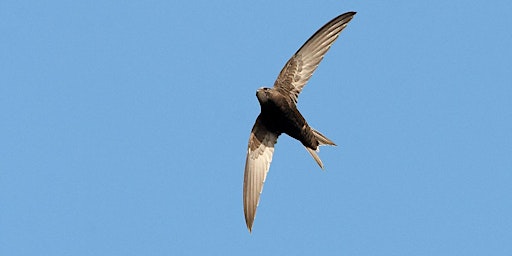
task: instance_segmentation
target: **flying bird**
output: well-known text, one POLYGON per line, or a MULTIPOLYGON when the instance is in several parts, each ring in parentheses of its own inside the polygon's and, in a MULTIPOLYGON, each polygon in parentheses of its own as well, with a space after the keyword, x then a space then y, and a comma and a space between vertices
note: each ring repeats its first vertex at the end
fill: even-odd
POLYGON ((331 140, 309 126, 305 119, 297 109, 298 96, 331 46, 356 13, 357 12, 347 12, 331 20, 310 37, 288 61, 282 69, 275 82, 273 88, 260 88, 255 92, 261 107, 261 111, 254 124, 249 139, 244 176, 243 199, 246 224, 251 233, 252 228, 263 185, 271 163, 275 145, 279 136, 284 133, 301 142, 322 170, 324 165, 317 154, 320 145, 336 145, 331 140))

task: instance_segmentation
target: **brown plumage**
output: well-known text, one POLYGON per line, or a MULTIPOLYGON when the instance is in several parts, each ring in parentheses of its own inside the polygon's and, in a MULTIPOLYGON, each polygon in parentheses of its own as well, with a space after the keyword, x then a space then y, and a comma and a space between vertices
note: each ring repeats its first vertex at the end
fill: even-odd
POLYGON ((281 71, 274 84, 274 88, 261 88, 257 90, 256 95, 261 107, 261 111, 253 127, 250 135, 244 177, 244 186, 243 190, 244 210, 247 227, 251 231, 264 182, 271 163, 275 144, 280 134, 285 133, 301 142, 317 163, 323 170, 323 164, 316 153, 320 145, 335 145, 333 142, 319 132, 311 128, 298 110, 296 105, 299 94, 319 64, 325 54, 344 28, 356 13, 352 12, 347 12, 330 21, 309 38, 306 42, 290 59, 281 71))

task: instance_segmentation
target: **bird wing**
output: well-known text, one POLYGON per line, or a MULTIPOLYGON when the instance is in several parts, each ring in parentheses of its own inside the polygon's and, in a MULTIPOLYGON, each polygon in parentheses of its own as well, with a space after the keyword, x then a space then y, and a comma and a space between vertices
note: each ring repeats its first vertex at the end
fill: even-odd
POLYGON ((299 94, 320 63, 324 56, 341 32, 357 12, 347 12, 331 20, 310 37, 298 51, 290 58, 281 71, 274 84, 274 88, 278 89, 291 97, 296 103, 299 94))
POLYGON ((245 167, 243 195, 244 207, 244 212, 247 226, 250 232, 251 231, 260 197, 263 187, 263 185, 271 163, 275 144, 279 135, 268 131, 261 121, 261 117, 258 117, 254 125, 250 135, 245 167))

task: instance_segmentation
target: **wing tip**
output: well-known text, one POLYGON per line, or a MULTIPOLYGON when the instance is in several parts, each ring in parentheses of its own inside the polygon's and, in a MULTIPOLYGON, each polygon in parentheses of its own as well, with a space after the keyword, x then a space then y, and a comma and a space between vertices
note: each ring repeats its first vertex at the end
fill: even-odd
POLYGON ((357 12, 355 11, 351 11, 347 12, 339 16, 347 15, 345 16, 353 16, 357 14, 357 12))
POLYGON ((246 225, 248 230, 251 235, 252 233, 252 228, 254 221, 254 217, 252 217, 252 220, 250 217, 246 215, 246 225))
POLYGON ((342 25, 343 24, 347 25, 357 13, 358 12, 352 11, 348 11, 350 12, 346 12, 333 19, 333 21, 335 20, 342 21, 342 25))

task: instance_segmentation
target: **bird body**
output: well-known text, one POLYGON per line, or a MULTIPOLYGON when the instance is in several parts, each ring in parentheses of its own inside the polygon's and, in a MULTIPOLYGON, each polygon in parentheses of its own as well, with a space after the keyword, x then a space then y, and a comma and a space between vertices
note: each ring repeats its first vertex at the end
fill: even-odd
MULTIPOLYGON (((261 111, 258 118, 262 122, 259 124, 266 127, 268 131, 272 132, 279 136, 282 132, 299 141, 306 147, 316 151, 320 143, 316 137, 314 130, 310 127, 305 119, 299 111, 296 105, 291 98, 277 90, 270 88, 260 88, 256 94, 261 106, 261 111)), ((330 145, 334 145, 332 141, 330 145)))
POLYGON ((332 44, 353 17, 356 12, 347 12, 330 21, 309 38, 306 42, 290 59, 285 65, 278 76, 272 88, 259 88, 255 94, 260 104, 261 110, 252 129, 249 140, 245 167, 243 196, 244 204, 244 211, 247 227, 251 231, 264 182, 271 163, 275 144, 279 136, 284 133, 301 142, 317 163, 323 170, 323 164, 317 154, 320 145, 336 145, 331 140, 309 126, 297 107, 298 96, 332 44))

